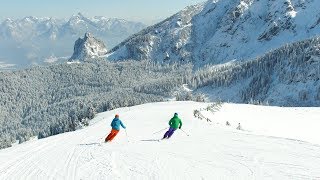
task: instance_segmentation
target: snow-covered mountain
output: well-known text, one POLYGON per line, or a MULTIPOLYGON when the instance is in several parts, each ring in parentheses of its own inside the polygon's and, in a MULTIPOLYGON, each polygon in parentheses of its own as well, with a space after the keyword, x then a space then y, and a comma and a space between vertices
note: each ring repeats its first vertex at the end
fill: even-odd
POLYGON ((0 151, 0 179, 153 179, 157 180, 186 179, 235 179, 239 180, 288 179, 319 179, 320 169, 320 160, 319 133, 318 128, 320 124, 318 120, 319 108, 290 108, 268 107, 248 105, 224 104, 220 110, 214 114, 209 111, 202 110, 203 115, 210 118, 213 122, 208 122, 194 117, 193 113, 195 109, 206 109, 209 104, 190 102, 168 102, 164 103, 155 103, 123 108, 98 114, 89 127, 73 132, 66 133, 39 140, 34 140, 18 145, 0 151), (122 129, 111 143, 101 143, 109 132, 109 125, 116 113, 120 114, 120 118, 126 126, 126 130, 122 129), (182 129, 177 129, 170 139, 157 142, 167 129, 169 120, 176 111, 183 122, 182 129), (236 130, 237 124, 241 123, 241 130, 236 130), (230 121, 230 126, 226 126, 226 121, 230 121), (316 144, 313 144, 304 141, 310 141, 316 144))
POLYGON ((221 99, 219 100, 243 103, 259 103, 282 106, 320 106, 320 37, 309 39, 286 45, 270 52, 258 58, 242 62, 238 61, 234 61, 216 66, 209 66, 198 71, 194 76, 190 82, 191 87, 195 90, 205 93, 214 100, 221 99))
POLYGON ((0 25, 0 62, 4 64, 15 64, 17 68, 29 66, 33 64, 41 64, 44 62, 50 63, 62 60, 64 61, 70 58, 73 51, 73 44, 77 39, 87 32, 94 34, 97 38, 102 40, 108 47, 112 47, 119 43, 131 35, 139 31, 145 27, 143 23, 127 21, 122 19, 110 18, 99 16, 88 18, 80 13, 73 16, 69 20, 49 18, 26 17, 22 19, 12 20, 14 19, 5 19, 0 25))
POLYGON ((115 60, 128 59, 151 59, 158 62, 170 62, 174 61, 183 62, 192 62, 197 66, 202 66, 208 64, 218 64, 234 60, 246 60, 263 54, 273 49, 278 48, 286 44, 312 37, 320 34, 320 12, 319 14, 320 1, 316 0, 210 0, 204 3, 188 7, 169 18, 136 34, 109 51, 109 59, 115 60))
POLYGON ((88 58, 97 58, 102 56, 106 54, 107 53, 107 49, 103 42, 100 40, 94 37, 89 33, 85 33, 83 40, 82 38, 79 38, 75 43, 74 48, 74 52, 70 60, 84 60, 88 58))
POLYGON ((31 16, 29 16, 22 19, 14 20, 13 20, 9 18, 2 22, 1 26, 0 37, 5 40, 12 40, 17 42, 21 42, 21 41, 33 39, 40 36, 44 36, 46 33, 48 39, 54 39, 53 35, 58 33, 57 27, 63 23, 63 20, 61 20, 50 18, 39 18, 31 16))

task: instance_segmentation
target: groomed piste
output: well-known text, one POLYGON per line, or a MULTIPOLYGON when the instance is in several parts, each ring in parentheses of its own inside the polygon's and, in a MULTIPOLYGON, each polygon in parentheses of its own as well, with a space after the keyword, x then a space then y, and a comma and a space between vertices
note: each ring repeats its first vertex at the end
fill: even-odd
POLYGON ((123 179, 238 179, 320 179, 320 147, 317 138, 320 122, 317 118, 320 112, 320 108, 288 108, 233 104, 223 104, 220 110, 214 113, 203 111, 203 115, 209 118, 211 122, 195 118, 193 113, 195 109, 204 109, 210 104, 191 102, 164 102, 147 104, 131 107, 122 108, 98 114, 91 122, 90 126, 79 130, 50 137, 44 139, 34 140, 5 149, 0 150, 0 179, 123 179), (122 129, 111 143, 103 143, 105 137, 110 131, 110 124, 115 114, 119 114, 127 129, 122 129), (168 122, 176 111, 183 122, 182 130, 177 130, 170 139, 159 141, 165 132, 168 122), (241 130, 237 130, 237 124, 241 122, 241 130), (230 122, 230 126, 226 126, 226 121, 230 122))

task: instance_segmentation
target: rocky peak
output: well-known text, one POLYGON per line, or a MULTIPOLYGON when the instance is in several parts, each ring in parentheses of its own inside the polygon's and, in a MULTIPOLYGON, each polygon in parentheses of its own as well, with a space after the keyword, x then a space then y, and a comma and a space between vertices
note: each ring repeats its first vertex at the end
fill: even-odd
POLYGON ((74 52, 70 60, 82 60, 96 58, 100 57, 106 54, 107 50, 107 49, 104 43, 100 40, 92 36, 94 35, 90 34, 92 33, 86 32, 83 38, 79 38, 75 43, 74 48, 74 52))

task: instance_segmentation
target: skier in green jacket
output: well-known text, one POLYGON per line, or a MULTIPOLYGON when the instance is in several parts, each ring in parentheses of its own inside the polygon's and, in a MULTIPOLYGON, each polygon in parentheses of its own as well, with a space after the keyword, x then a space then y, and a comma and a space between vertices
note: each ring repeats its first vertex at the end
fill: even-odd
POLYGON ((182 126, 182 122, 180 118, 179 118, 177 113, 175 113, 173 118, 170 119, 169 123, 170 127, 168 131, 164 134, 163 139, 168 138, 170 138, 173 134, 175 130, 179 128, 180 130, 182 126))

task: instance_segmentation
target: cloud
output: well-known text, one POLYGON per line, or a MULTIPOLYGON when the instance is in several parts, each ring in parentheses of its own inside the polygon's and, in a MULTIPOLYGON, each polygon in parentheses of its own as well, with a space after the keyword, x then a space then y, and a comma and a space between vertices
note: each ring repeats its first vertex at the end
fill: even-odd
POLYGON ((55 57, 53 54, 52 56, 45 58, 46 59, 42 62, 50 64, 59 62, 64 61, 65 61, 70 57, 55 57))

